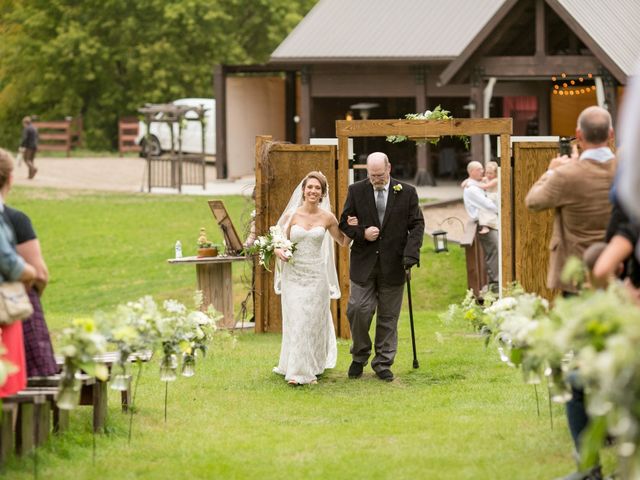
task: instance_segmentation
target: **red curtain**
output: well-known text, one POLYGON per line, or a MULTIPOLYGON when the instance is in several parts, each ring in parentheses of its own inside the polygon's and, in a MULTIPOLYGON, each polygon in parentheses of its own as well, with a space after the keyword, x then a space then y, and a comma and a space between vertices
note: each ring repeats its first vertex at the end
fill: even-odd
POLYGON ((537 134, 538 106, 538 100, 536 96, 512 96, 503 98, 503 117, 513 117, 513 135, 523 135, 532 134, 533 123, 535 122, 535 134, 537 134))

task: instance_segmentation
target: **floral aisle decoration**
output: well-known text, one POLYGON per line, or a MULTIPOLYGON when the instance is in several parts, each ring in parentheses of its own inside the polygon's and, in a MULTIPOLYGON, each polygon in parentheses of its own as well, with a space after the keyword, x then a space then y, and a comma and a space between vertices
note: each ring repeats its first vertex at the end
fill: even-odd
POLYGON ((75 408, 79 400, 80 383, 78 376, 83 372, 105 382, 109 375, 107 367, 103 363, 95 362, 94 357, 106 351, 107 341, 104 335, 98 331, 93 319, 78 319, 73 321, 72 325, 62 330, 60 342, 61 346, 60 352, 64 358, 64 362, 61 381, 57 401, 58 408, 68 410, 75 408))
POLYGON ((553 311, 560 321, 553 339, 558 350, 573 352, 567 371, 575 371, 586 392, 587 409, 592 420, 583 443, 582 459, 586 466, 593 464, 608 434, 614 437, 623 472, 622 478, 640 478, 640 384, 640 309, 631 301, 623 284, 614 282, 607 290, 586 291, 576 298, 558 299, 553 311))
POLYGON ((194 310, 190 311, 186 318, 186 332, 185 337, 189 344, 188 350, 182 353, 182 365, 181 372, 182 376, 189 377, 195 375, 195 366, 197 353, 199 352, 205 357, 208 350, 208 346, 211 341, 216 330, 216 322, 223 318, 222 314, 216 311, 212 305, 209 305, 206 312, 201 311, 204 300, 202 291, 197 291, 194 296, 194 310))
POLYGON ((640 478, 640 371, 640 309, 630 298, 623 284, 614 282, 605 290, 584 290, 576 297, 556 299, 552 309, 544 299, 529 293, 507 294, 501 299, 486 305, 477 305, 469 294, 460 305, 451 306, 446 319, 463 318, 484 334, 488 341, 494 340, 497 344, 500 357, 506 364, 521 367, 526 382, 537 384, 544 375, 549 381, 552 399, 557 402, 564 402, 572 398, 567 384, 577 381, 585 388, 587 408, 592 420, 582 443, 581 459, 585 468, 593 465, 607 436, 611 435, 615 438, 624 478, 640 478))
POLYGON ((253 255, 258 255, 259 260, 259 264, 263 266, 267 271, 271 271, 269 268, 273 256, 276 249, 283 249, 286 257, 291 258, 295 252, 297 244, 288 239, 285 233, 279 225, 269 227, 268 234, 258 237, 252 246, 248 248, 247 252, 253 255))
MULTIPOLYGON (((117 367, 117 374, 112 372, 111 389, 123 391, 129 389, 129 366, 134 354, 139 358, 139 354, 150 353, 154 350, 158 335, 157 330, 157 325, 160 312, 155 302, 151 296, 146 296, 134 301, 118 305, 114 313, 110 315, 101 315, 99 323, 106 335, 109 343, 116 346, 118 354, 117 367)), ((138 360, 139 373, 142 366, 138 360)))
MULTIPOLYGON (((411 120, 453 120, 453 118, 448 110, 444 110, 439 104, 434 110, 426 110, 426 112, 405 114, 405 118, 411 120)), ((417 144, 421 144, 430 143, 435 145, 439 142, 440 137, 415 138, 410 138, 404 135, 391 135, 386 137, 387 142, 394 143, 399 143, 410 139, 415 140, 417 144)), ((466 149, 469 149, 470 143, 470 138, 465 135, 459 135, 455 137, 463 141, 466 149)))
POLYGON ((189 377, 195 375, 195 352, 198 350, 204 353, 215 329, 215 322, 222 317, 210 305, 206 313, 198 309, 202 306, 203 297, 201 292, 197 292, 194 299, 196 309, 192 310, 187 309, 185 305, 175 300, 165 300, 162 313, 158 318, 157 329, 160 347, 162 351, 160 367, 160 380, 165 382, 165 407, 164 411, 165 423, 167 419, 168 383, 177 379, 177 373, 179 357, 182 361, 182 375, 189 377))
POLYGON ((558 382, 557 371, 561 364, 556 347, 546 339, 554 331, 556 323, 550 315, 549 304, 547 300, 534 294, 526 293, 519 284, 515 284, 508 289, 502 298, 498 299, 489 293, 484 297, 482 305, 478 303, 470 289, 461 304, 450 306, 446 319, 462 318, 482 334, 487 345, 495 344, 501 360, 510 366, 521 367, 525 382, 538 385, 544 375, 550 376, 559 384, 558 388, 562 389, 563 382, 558 382))

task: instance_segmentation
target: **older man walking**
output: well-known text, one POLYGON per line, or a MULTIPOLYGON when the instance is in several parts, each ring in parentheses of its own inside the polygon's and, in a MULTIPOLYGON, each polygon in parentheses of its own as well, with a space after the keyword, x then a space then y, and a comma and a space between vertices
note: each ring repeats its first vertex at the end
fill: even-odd
MULTIPOLYGON (((582 151, 581 155, 557 157, 551 160, 548 169, 529 191, 525 200, 527 207, 535 211, 554 209, 554 221, 552 237, 550 243, 550 259, 547 281, 548 288, 561 289, 564 297, 577 293, 577 286, 561 281, 561 273, 567 259, 571 256, 581 258, 584 251, 593 243, 604 241, 611 210, 609 194, 615 171, 615 157, 608 145, 613 136, 611 117, 607 110, 594 106, 586 109, 579 115, 576 136, 578 146, 582 151)), ((576 450, 580 452, 580 436, 587 426, 588 418, 584 403, 584 393, 576 381, 572 388, 572 398, 566 405, 568 422, 576 450)), ((602 478, 600 466, 596 465, 586 471, 578 471, 565 478, 569 480, 596 480, 602 478)))
POLYGON ((355 379, 361 377, 365 366, 371 354, 372 345, 369 331, 374 313, 376 313, 375 354, 371 366, 380 380, 392 381, 394 376, 391 370, 397 350, 397 323, 402 303, 405 279, 408 271, 419 262, 424 232, 424 221, 415 187, 399 182, 390 176, 391 168, 387 155, 381 152, 374 152, 367 157, 367 170, 368 178, 350 185, 340 222, 340 229, 352 239, 350 267, 351 291, 347 311, 353 341, 351 350, 352 362, 348 372, 349 378, 355 379), (348 223, 348 216, 357 216, 358 226, 353 226, 348 223))
MULTIPOLYGON (((463 194, 463 199, 465 208, 469 216, 477 222, 479 217, 480 210, 484 210, 498 214, 498 207, 492 200, 488 198, 485 190, 479 187, 484 174, 484 166, 479 162, 475 161, 471 161, 467 167, 469 178, 466 182, 463 194)), ((483 249, 488 278, 488 288, 492 291, 497 292, 499 283, 499 255, 498 251, 499 243, 499 235, 497 230, 489 227, 487 232, 479 233, 479 239, 483 249)))

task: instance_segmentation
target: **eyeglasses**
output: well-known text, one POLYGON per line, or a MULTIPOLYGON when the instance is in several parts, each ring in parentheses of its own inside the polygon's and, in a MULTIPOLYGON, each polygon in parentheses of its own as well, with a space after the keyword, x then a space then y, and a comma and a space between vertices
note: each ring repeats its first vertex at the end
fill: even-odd
POLYGON ((383 179, 387 175, 386 172, 385 173, 379 174, 368 174, 368 177, 371 178, 378 178, 383 179))

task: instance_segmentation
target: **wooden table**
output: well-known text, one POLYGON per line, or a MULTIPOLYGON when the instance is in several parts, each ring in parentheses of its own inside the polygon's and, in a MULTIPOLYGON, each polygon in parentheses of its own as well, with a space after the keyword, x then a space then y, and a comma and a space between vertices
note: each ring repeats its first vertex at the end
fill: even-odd
POLYGON ((233 310, 233 291, 232 270, 231 266, 232 262, 247 261, 252 257, 236 256, 198 257, 192 256, 175 259, 169 259, 168 262, 172 264, 195 264, 198 289, 202 291, 204 297, 203 310, 206 310, 209 304, 213 305, 215 309, 223 314, 222 326, 230 328, 235 327, 235 322, 233 310))

